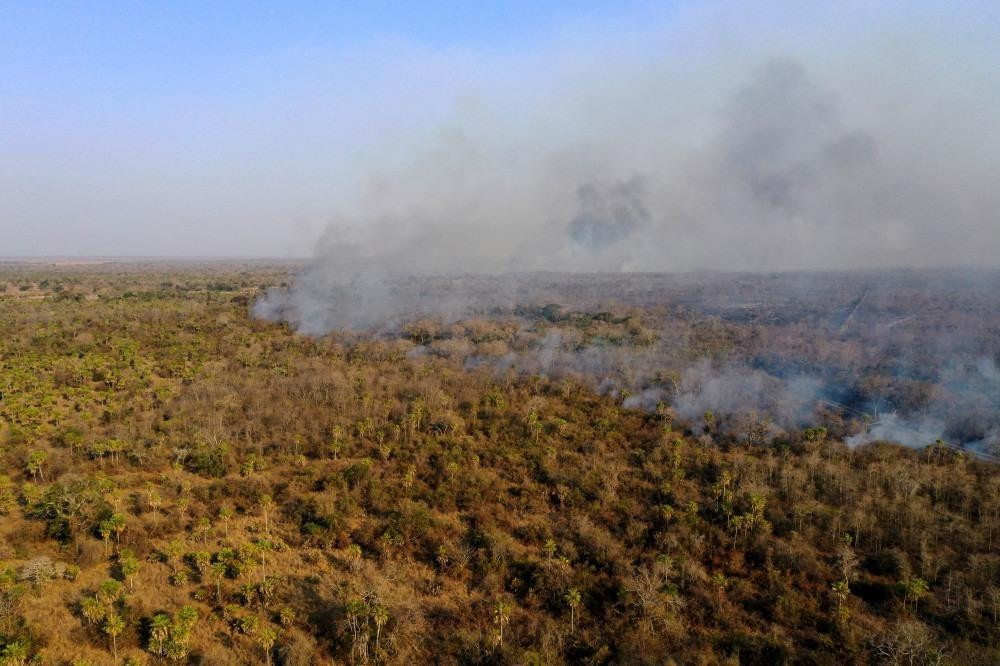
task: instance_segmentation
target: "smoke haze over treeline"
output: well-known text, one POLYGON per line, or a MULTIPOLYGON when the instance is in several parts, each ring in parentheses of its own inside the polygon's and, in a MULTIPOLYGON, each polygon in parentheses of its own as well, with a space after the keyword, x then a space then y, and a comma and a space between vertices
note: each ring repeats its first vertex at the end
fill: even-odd
MULTIPOLYGON (((260 305, 263 314, 278 308, 307 331, 378 323, 414 308, 412 294, 397 302, 388 284, 405 276, 550 271, 799 270, 994 265, 1000 241, 1000 193, 993 183, 1000 168, 997 70, 985 65, 996 58, 981 27, 997 16, 988 6, 966 5, 966 11, 939 12, 922 5, 844 5, 825 10, 767 3, 721 3, 707 8, 679 10, 668 19, 643 27, 631 24, 586 25, 538 50, 475 62, 482 76, 457 110, 426 133, 414 133, 360 168, 355 194, 340 201, 295 289, 260 305), (337 321, 324 321, 333 303, 337 321)), ((420 299, 424 311, 454 312, 457 297, 438 303, 420 299)))
POLYGON ((411 355, 450 358, 470 369, 494 374, 500 381, 528 377, 578 381, 628 408, 667 412, 694 432, 739 440, 769 441, 809 427, 825 426, 831 435, 854 446, 884 439, 921 448, 939 440, 989 457, 1000 454, 1000 341, 995 316, 1000 310, 1000 270, 911 270, 757 273, 534 273, 421 277, 337 286, 306 274, 288 289, 273 291, 254 306, 258 316, 287 321, 300 332, 347 341, 410 340, 411 355))
MULTIPOLYGON (((429 315, 445 322, 554 303, 584 308, 576 283, 551 286, 538 271, 584 276, 717 270, 762 272, 996 266, 999 245, 1000 101, 1000 7, 984 2, 795 3, 730 1, 548 11, 475 36, 445 9, 453 32, 406 32, 401 21, 381 30, 339 32, 332 13, 279 37, 259 15, 226 31, 176 31, 184 44, 136 40, 127 19, 102 14, 94 21, 54 21, 21 8, 0 31, 13 56, 0 63, 0 120, 9 131, 0 136, 0 255, 312 256, 288 289, 274 290, 256 303, 255 313, 317 336, 340 329, 398 331, 408 320, 429 315), (268 38, 252 47, 254 30, 268 38)), ((759 406, 754 394, 769 394, 790 425, 806 420, 814 399, 840 392, 844 377, 827 377, 834 364, 799 375, 759 366, 754 358, 705 366, 694 357, 668 396, 677 411, 692 415, 713 404, 759 406)), ((949 368, 979 387, 999 359, 984 336, 970 349, 957 349, 952 333, 872 303, 870 343, 913 338, 944 350, 926 381, 945 387, 949 368)), ((530 370, 554 358, 570 369, 586 368, 599 386, 635 365, 637 349, 625 354, 534 339, 519 359, 490 359, 530 370)), ((823 334, 841 343, 864 325, 866 287, 845 297, 857 312, 823 334)), ((642 376, 618 379, 637 405, 652 407, 665 387, 642 376)), ((916 411, 922 430, 940 429, 934 402, 925 400, 916 411)), ((710 300, 734 284, 686 291, 710 300)), ((960 439, 992 436, 979 419, 960 439)), ((643 306, 668 302, 661 287, 643 306)), ((632 282, 614 296, 628 302, 632 282)), ((915 381, 912 370, 886 374, 915 381)))

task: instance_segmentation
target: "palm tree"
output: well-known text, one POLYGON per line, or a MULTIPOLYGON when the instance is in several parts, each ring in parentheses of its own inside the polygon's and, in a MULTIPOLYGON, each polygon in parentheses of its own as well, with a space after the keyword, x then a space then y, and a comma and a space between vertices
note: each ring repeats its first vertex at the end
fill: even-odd
POLYGON ((904 609, 908 602, 912 601, 914 605, 914 610, 916 610, 918 603, 923 597, 927 595, 929 588, 927 581, 921 578, 909 578, 901 581, 901 586, 905 595, 904 600, 904 609))
POLYGON ((122 586, 119 581, 112 579, 108 579, 101 583, 96 596, 99 601, 106 606, 110 606, 120 597, 122 590, 122 586))
POLYGON ((196 551, 189 554, 190 561, 193 563, 199 574, 202 578, 209 566, 211 557, 210 553, 206 551, 196 551))
POLYGON ((166 644, 170 634, 171 624, 171 619, 166 613, 159 613, 153 617, 150 626, 150 651, 159 656, 164 656, 166 649, 166 644))
POLYGON ((44 472, 44 465, 47 459, 47 453, 43 450, 35 450, 30 453, 26 463, 26 467, 36 481, 40 478, 43 482, 45 481, 44 472))
POLYGON ((196 531, 200 537, 203 545, 205 544, 212 527, 211 520, 207 517, 201 517, 196 526, 196 531))
POLYGON ((225 577, 228 568, 225 562, 221 561, 217 561, 210 564, 211 573, 216 585, 216 590, 217 602, 221 604, 222 599, 221 596, 221 580, 225 577))
POLYGON ((279 623, 284 627, 289 627, 295 622, 295 612, 291 608, 284 606, 279 611, 279 623))
POLYGON ((182 553, 184 549, 182 542, 176 538, 166 544, 162 551, 163 555, 172 571, 176 571, 175 563, 182 553))
POLYGON ((509 623, 511 606, 509 602, 500 599, 494 602, 493 607, 494 623, 497 628, 496 640, 499 646, 503 648, 503 631, 505 626, 509 623))
POLYGON ((137 559, 131 550, 125 549, 119 555, 119 565, 122 575, 126 577, 130 591, 134 591, 134 576, 138 573, 140 566, 137 559))
POLYGON ((381 605, 377 605, 372 611, 372 616, 376 629, 376 648, 380 648, 380 634, 383 627, 388 621, 390 616, 387 609, 381 605))
POLYGON ((104 555, 107 557, 109 553, 109 542, 113 529, 109 520, 104 520, 99 523, 98 530, 105 546, 104 551, 104 555))
POLYGON ((224 506, 219 509, 219 518, 223 521, 226 541, 228 541, 229 537, 228 527, 230 519, 232 518, 233 513, 231 509, 224 506))
POLYGON ((197 621, 198 617, 197 611, 193 606, 185 605, 175 615, 174 620, 174 624, 177 629, 184 633, 189 633, 197 621))
POLYGON ((571 634, 575 633, 575 608, 581 603, 581 595, 577 588, 570 588, 565 594, 564 599, 570 608, 571 614, 571 634))
POLYGON ((117 642, 117 637, 121 634, 125 627, 125 623, 119 615, 113 613, 107 617, 103 628, 105 633, 111 638, 113 654, 115 663, 118 663, 117 642))
POLYGON ((266 580, 267 576, 266 567, 266 554, 273 548, 273 544, 269 541, 264 539, 259 539, 254 545, 260 557, 260 563, 262 576, 262 580, 266 580))
POLYGON ((103 604, 95 597, 87 597, 81 601, 81 610, 84 617, 88 623, 96 623, 103 619, 105 612, 103 604))
POLYGON ((257 640, 264 653, 266 664, 271 665, 271 653, 277 637, 277 632, 272 626, 265 626, 257 631, 257 640))
POLYGON ((120 536, 126 526, 125 516, 119 513, 113 513, 107 520, 102 522, 102 525, 106 524, 106 526, 109 532, 114 534, 116 541, 116 548, 120 547, 120 536))
POLYGON ((17 640, 8 643, 0 654, 0 663, 5 664, 9 664, 12 666, 22 666, 28 662, 28 643, 23 640, 17 640))

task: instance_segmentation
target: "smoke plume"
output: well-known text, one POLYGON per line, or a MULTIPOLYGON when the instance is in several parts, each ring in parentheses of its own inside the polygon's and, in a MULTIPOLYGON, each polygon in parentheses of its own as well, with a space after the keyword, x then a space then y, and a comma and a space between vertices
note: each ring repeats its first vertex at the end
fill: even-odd
MULTIPOLYGON (((538 271, 636 274, 709 270, 776 271, 994 265, 1000 241, 1000 190, 993 181, 1000 168, 998 69, 981 57, 998 14, 985 6, 974 22, 958 15, 847 3, 841 10, 788 9, 784 3, 723 3, 705 11, 685 11, 651 30, 622 30, 617 39, 635 41, 608 50, 608 31, 588 27, 575 40, 513 60, 527 83, 488 72, 454 117, 367 170, 322 235, 314 257, 288 289, 270 291, 255 304, 255 314, 318 335, 341 329, 398 329, 404 322, 428 315, 446 321, 546 302, 524 276, 538 271), (515 102, 508 88, 524 93, 515 102)), ((731 413, 763 409, 791 427, 808 421, 818 399, 850 392, 824 375, 772 373, 750 366, 711 367, 703 364, 688 368, 672 391, 641 381, 611 381, 629 391, 626 406, 651 408, 666 394, 679 414, 694 421, 707 411, 731 413)), ((600 386, 617 371, 605 348, 564 351, 558 338, 550 338, 528 355, 503 359, 502 365, 546 373, 583 368, 600 386)), ((855 442, 887 437, 919 442, 955 428, 936 415, 950 399, 942 395, 915 417, 889 414, 855 442)), ((912 313, 879 319, 880 332, 905 331, 912 313)), ((849 336, 866 296, 861 294, 838 326, 849 336)), ((975 394, 960 387, 968 373, 941 386, 953 397, 975 394)), ((988 423, 972 429, 987 442, 995 436, 988 423)))
MULTIPOLYGON (((544 53, 521 65, 543 73, 524 76, 551 93, 533 92, 516 105, 494 90, 405 150, 359 179, 356 198, 345 198, 318 244, 315 257, 290 294, 273 294, 259 306, 263 316, 278 311, 307 330, 368 325, 408 313, 415 304, 395 297, 391 284, 408 276, 527 271, 600 271, 777 270, 995 264, 1000 240, 1000 192, 993 181, 1000 168, 1000 138, 991 119, 1000 115, 995 74, 972 62, 964 69, 946 65, 972 58, 950 39, 955 25, 911 25, 891 13, 854 32, 843 26, 842 42, 826 52, 777 33, 765 48, 746 34, 746 57, 730 55, 703 30, 705 18, 680 17, 658 37, 680 37, 688 20, 702 37, 688 39, 683 53, 638 39, 635 52, 594 64, 580 45, 566 53, 544 53), (558 64, 575 56, 581 65, 558 64)), ((462 303, 420 298, 419 309, 449 311, 462 303)))

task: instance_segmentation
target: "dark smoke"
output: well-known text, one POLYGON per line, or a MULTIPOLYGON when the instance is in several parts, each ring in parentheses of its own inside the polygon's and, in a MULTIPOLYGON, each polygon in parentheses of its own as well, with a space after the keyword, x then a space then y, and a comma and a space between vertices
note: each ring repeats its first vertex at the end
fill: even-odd
POLYGON ((649 222, 649 214, 643 199, 642 182, 637 179, 606 186, 595 184, 582 185, 578 189, 577 194, 579 211, 569 223, 568 232, 571 238, 582 246, 591 250, 598 250, 623 239, 649 222))

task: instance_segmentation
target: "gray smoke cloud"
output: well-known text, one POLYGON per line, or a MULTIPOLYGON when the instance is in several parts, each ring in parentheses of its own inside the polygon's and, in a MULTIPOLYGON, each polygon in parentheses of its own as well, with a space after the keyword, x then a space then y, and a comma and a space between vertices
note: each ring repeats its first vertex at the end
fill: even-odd
MULTIPOLYGON (((346 202, 322 235, 314 256, 289 289, 270 291, 254 305, 257 316, 288 322, 304 333, 319 335, 338 329, 396 329, 406 321, 429 315, 446 321, 546 301, 516 278, 488 279, 541 271, 603 273, 757 271, 996 265, 1000 238, 1000 190, 994 183, 1000 168, 1000 73, 988 26, 1000 25, 998 13, 984 4, 972 19, 923 6, 846 4, 842 10, 798 10, 783 32, 784 5, 721 3, 722 10, 678 17, 672 28, 605 57, 605 30, 587 34, 579 46, 516 62, 534 86, 516 103, 495 94, 469 100, 454 118, 360 176, 357 201, 346 202)), ((762 411, 787 428, 809 422, 818 397, 839 390, 810 377, 775 377, 751 368, 696 365, 668 397, 679 415, 696 423, 706 410, 726 415, 762 411)), ((543 373, 578 372, 592 377, 601 391, 629 390, 625 406, 652 409, 666 396, 663 388, 621 380, 621 361, 602 349, 567 350, 553 337, 527 355, 467 360, 471 364, 543 373)), ((920 445, 949 432, 939 413, 954 407, 943 397, 918 417, 888 414, 852 443, 888 438, 920 445)), ((881 324, 888 330, 904 326, 910 314, 881 324)))
MULTIPOLYGON (((681 271, 698 269, 759 270, 993 264, 1000 244, 1000 192, 990 176, 1000 172, 996 133, 973 136, 981 128, 960 110, 946 116, 911 99, 894 99, 885 92, 901 88, 895 77, 880 90, 849 84, 789 55, 745 66, 742 78, 701 114, 682 114, 683 101, 674 100, 660 119, 628 90, 610 115, 633 131, 611 130, 595 121, 593 133, 547 136, 543 127, 493 128, 455 122, 400 165, 371 174, 359 209, 331 223, 317 246, 316 256, 289 293, 273 293, 258 305, 259 315, 285 317, 309 332, 369 325, 417 310, 448 312, 463 305, 455 294, 441 302, 399 293, 390 286, 406 276, 523 271, 681 271), (914 107, 872 109, 872 100, 914 107)), ((665 75, 663 79, 640 77, 650 99, 662 98, 675 83, 665 75)))
POLYGON ((649 215, 643 199, 642 182, 637 178, 632 180, 607 186, 594 183, 579 186, 577 194, 579 211, 568 224, 567 232, 571 238, 585 248, 597 251, 624 239, 649 221, 649 215))
POLYGON ((717 416, 757 414, 765 415, 784 428, 798 427, 811 423, 824 383, 816 377, 798 376, 783 380, 762 371, 738 366, 714 369, 705 359, 684 371, 679 392, 673 402, 673 407, 679 416, 695 423, 702 420, 707 411, 717 416))

